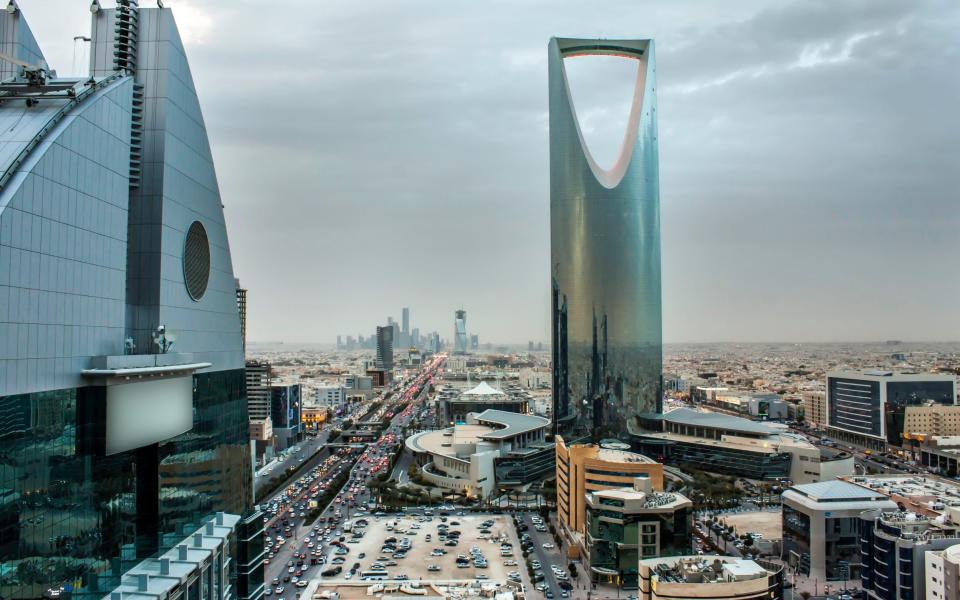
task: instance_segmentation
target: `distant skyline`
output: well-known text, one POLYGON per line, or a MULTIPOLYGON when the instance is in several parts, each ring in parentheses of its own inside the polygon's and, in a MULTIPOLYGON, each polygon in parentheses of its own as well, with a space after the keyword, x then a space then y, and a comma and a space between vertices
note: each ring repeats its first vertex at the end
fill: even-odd
MULTIPOLYGON (((960 45, 960 4, 946 0, 785 1, 677 2, 624 0, 593 4, 566 1, 468 4, 428 1, 321 4, 276 0, 264 8, 255 0, 164 0, 173 9, 184 35, 216 162, 237 276, 249 291, 249 340, 333 343, 338 335, 366 334, 409 305, 412 326, 452 340, 455 309, 467 309, 469 330, 485 342, 522 344, 549 340, 549 233, 546 46, 551 35, 654 38, 657 42, 662 214, 664 342, 955 340, 960 338, 960 178, 959 78, 954 76, 960 45)), ((623 135, 630 72, 610 60, 572 65, 575 104, 592 150, 609 157, 623 135)), ((88 0, 18 0, 54 68, 67 76, 86 56, 75 51, 73 36, 89 33, 88 0)))

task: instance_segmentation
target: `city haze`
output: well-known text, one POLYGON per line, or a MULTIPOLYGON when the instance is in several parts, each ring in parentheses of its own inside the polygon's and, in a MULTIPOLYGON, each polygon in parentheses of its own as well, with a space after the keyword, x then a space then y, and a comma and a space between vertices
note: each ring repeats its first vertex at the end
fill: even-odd
MULTIPOLYGON (((546 44, 552 35, 654 38, 657 42, 665 341, 954 340, 960 330, 958 261, 960 217, 957 189, 960 83, 954 73, 960 10, 955 2, 727 2, 609 2, 598 5, 564 2, 458 4, 425 2, 324 5, 280 0, 264 11, 252 0, 168 0, 183 30, 216 159, 237 276, 249 291, 249 338, 331 343, 337 334, 367 334, 409 305, 412 326, 452 339, 454 309, 468 310, 468 330, 490 343, 549 339, 549 237, 546 44)), ((631 73, 614 64, 593 70, 577 68, 573 91, 591 149, 615 146, 623 136, 624 89, 631 73)), ((90 30, 86 0, 19 0, 38 38, 62 42, 44 46, 52 67, 68 75, 84 57, 68 40, 90 30)))

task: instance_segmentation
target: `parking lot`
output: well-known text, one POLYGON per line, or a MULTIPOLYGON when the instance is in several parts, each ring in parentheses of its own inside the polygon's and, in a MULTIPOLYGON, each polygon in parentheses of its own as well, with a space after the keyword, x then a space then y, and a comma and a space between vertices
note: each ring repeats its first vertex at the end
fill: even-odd
POLYGON ((519 559, 519 542, 514 529, 506 517, 493 515, 464 515, 452 512, 447 516, 438 515, 402 516, 375 516, 365 515, 350 520, 355 527, 361 520, 367 522, 362 537, 354 539, 353 532, 343 532, 347 554, 333 554, 327 561, 342 557, 343 571, 333 576, 323 576, 324 583, 355 581, 364 574, 376 573, 375 563, 382 565, 383 576, 389 580, 434 581, 466 581, 483 580, 505 584, 511 571, 520 571, 524 567, 508 564, 519 559), (501 556, 503 542, 510 544, 512 556, 501 556), (360 566, 354 574, 349 571, 357 562, 360 566))

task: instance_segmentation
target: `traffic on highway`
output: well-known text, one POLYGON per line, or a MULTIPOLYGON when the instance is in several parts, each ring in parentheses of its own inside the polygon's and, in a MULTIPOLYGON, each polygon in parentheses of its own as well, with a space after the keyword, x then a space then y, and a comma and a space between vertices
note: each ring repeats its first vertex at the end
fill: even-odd
POLYGON ((264 513, 264 540, 267 556, 264 560, 265 596, 296 599, 311 579, 322 577, 324 568, 332 575, 343 562, 343 557, 348 551, 341 528, 352 512, 365 509, 370 499, 368 485, 371 479, 389 472, 392 457, 403 440, 399 438, 399 429, 407 423, 415 412, 414 403, 433 381, 445 358, 441 356, 427 364, 417 376, 398 382, 377 408, 370 412, 370 404, 351 415, 356 423, 388 422, 387 426, 377 440, 367 444, 345 444, 338 447, 317 465, 297 477, 260 505, 264 513))

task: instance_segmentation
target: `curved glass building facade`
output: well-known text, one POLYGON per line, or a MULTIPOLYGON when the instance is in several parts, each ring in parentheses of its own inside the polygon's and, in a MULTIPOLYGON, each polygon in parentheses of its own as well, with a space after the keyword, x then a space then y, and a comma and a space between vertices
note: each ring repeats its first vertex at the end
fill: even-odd
POLYGON ((549 77, 552 277, 553 399, 556 432, 572 442, 614 438, 627 441, 630 431, 638 430, 638 415, 662 412, 662 345, 658 149, 656 120, 654 44, 652 40, 596 40, 553 38, 549 45, 549 77), (565 58, 606 54, 637 60, 637 74, 628 124, 618 159, 611 169, 602 169, 591 156, 579 126, 564 63, 565 58))
POLYGON ((218 591, 253 600, 263 593, 261 521, 254 509, 241 328, 232 263, 217 178, 193 79, 171 8, 139 9, 135 0, 118 0, 114 9, 92 6, 90 74, 62 79, 47 69, 24 15, 12 4, 0 13, 0 147, 0 397, 0 597, 13 599, 46 597, 101 598, 125 582, 125 573, 143 561, 160 555, 222 511, 245 516, 241 547, 228 568, 232 587, 217 586, 218 591))

